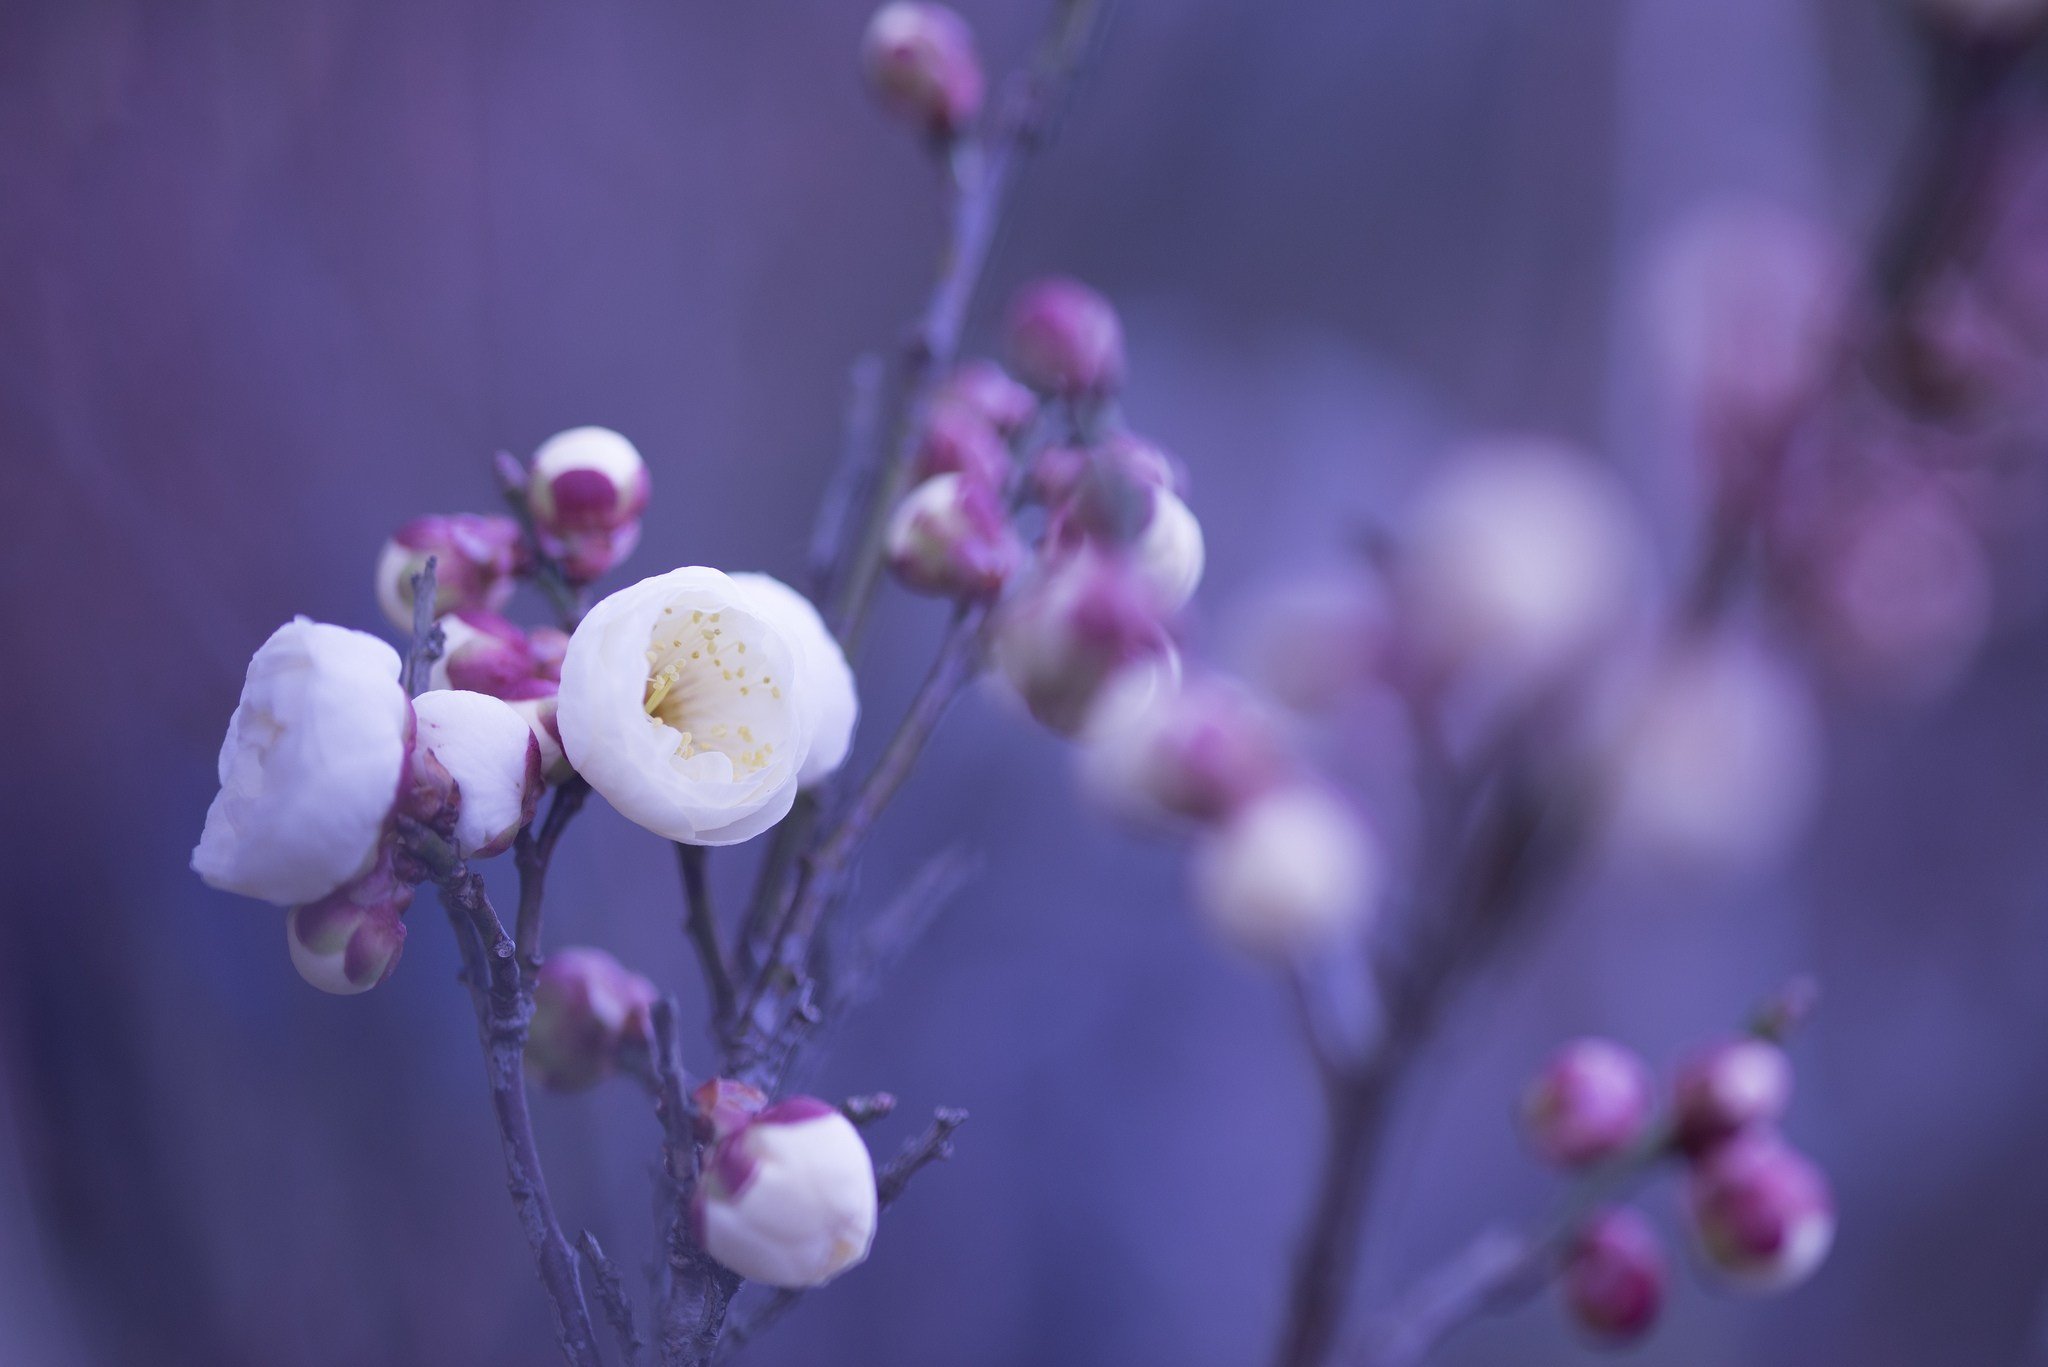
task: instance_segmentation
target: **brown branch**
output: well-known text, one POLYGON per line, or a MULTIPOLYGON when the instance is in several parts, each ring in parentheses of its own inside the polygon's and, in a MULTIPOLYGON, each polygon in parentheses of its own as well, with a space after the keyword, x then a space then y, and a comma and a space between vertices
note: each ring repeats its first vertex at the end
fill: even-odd
POLYGON ((516 915, 516 947, 521 962, 530 967, 538 964, 546 879, 556 847, 566 827, 586 801, 591 791, 588 783, 579 776, 572 776, 558 788, 537 830, 531 823, 519 833, 514 845, 514 862, 519 875, 519 897, 516 915))
POLYGON ((722 945, 708 886, 705 847, 676 843, 676 847, 686 905, 684 927, 693 947, 705 980, 714 1035, 722 1038, 732 1023, 735 1007, 735 991, 731 971, 722 945))
POLYGON ((445 645, 443 632, 436 622, 434 610, 437 591, 437 557, 429 555, 410 581, 413 597, 413 619, 410 646, 404 658, 401 681, 407 695, 415 697, 425 689, 433 663, 440 658, 445 645))
POLYGON ((458 942, 484 1048, 487 1075, 506 1164, 508 1189, 555 1316, 557 1342, 565 1360, 575 1367, 601 1367, 574 1257, 552 1208, 533 1132, 526 1098, 523 1057, 532 1010, 531 993, 501 922, 491 907, 481 877, 465 869, 440 882, 440 893, 458 942))
POLYGON ((598 1289, 598 1297, 627 1365, 637 1364, 641 1349, 645 1346, 636 1324, 633 1309, 617 1265, 605 1254, 593 1231, 584 1230, 576 1247, 589 1267, 598 1289))
POLYGON ((869 353, 858 358, 850 369, 841 452, 819 508, 809 554, 808 569, 813 601, 830 602, 836 592, 857 511, 872 504, 881 453, 882 398, 886 367, 881 357, 869 353))
POLYGON ((710 1257, 694 1238, 690 1215, 699 1166, 694 1113, 678 1043, 678 1010, 674 997, 663 997, 652 1010, 655 1110, 663 1132, 664 1219, 661 1242, 663 1275, 657 1336, 658 1361, 665 1367, 704 1367, 713 1360, 740 1278, 710 1257))

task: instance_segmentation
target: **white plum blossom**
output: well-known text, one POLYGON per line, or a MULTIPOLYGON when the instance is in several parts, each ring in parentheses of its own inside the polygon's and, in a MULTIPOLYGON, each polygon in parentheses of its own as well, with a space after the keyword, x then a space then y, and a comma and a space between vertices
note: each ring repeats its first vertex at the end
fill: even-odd
POLYGON ((1278 959, 1328 948, 1361 931, 1373 911, 1380 883, 1379 856, 1362 825, 1338 800, 1316 788, 1301 786, 1276 790, 1252 802, 1197 849, 1193 867, 1198 904, 1214 928, 1237 947, 1260 957, 1278 959))
POLYGON ((878 1216, 878 1197, 871 1157, 857 1130, 841 1112, 814 1098, 794 1097, 767 1107, 717 1143, 705 1166, 692 1209, 697 1237, 714 1259, 747 1279, 784 1289, 819 1286, 867 1258, 878 1216))
POLYGON ((707 567, 684 567, 637 583, 596 603, 574 634, 563 662, 556 721, 566 756, 577 772, 626 817, 669 839, 702 846, 736 843, 760 834, 788 814, 803 777, 824 767, 811 759, 814 741, 822 735, 824 760, 842 759, 855 709, 851 678, 842 658, 821 658, 798 637, 802 615, 781 595, 707 567))
POLYGON ((810 600, 794 588, 764 573, 743 571, 730 577, 753 597, 757 609, 785 634, 797 651, 797 703, 808 717, 812 744, 799 773, 802 786, 809 787, 829 777, 841 767, 849 752, 859 710, 855 677, 841 647, 810 600))
POLYGON ((418 746, 435 757, 458 786, 458 805, 453 841, 464 857, 486 857, 506 851, 530 818, 543 785, 541 749, 527 721, 511 704, 486 694, 457 690, 434 690, 414 699, 418 746))
POLYGON ((286 906, 314 902, 371 867, 404 774, 413 723, 411 706, 399 681, 400 659, 391 646, 371 635, 299 617, 279 628, 253 656, 218 760, 219 788, 190 863, 210 886, 286 906))

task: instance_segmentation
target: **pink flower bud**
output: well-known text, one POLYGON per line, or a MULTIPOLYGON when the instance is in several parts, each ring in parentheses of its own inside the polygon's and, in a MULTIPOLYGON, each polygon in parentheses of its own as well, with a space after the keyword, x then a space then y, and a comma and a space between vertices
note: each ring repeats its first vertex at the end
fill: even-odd
POLYGON ((1522 1107, 1523 1129, 1531 1146, 1545 1161, 1567 1168, 1587 1167, 1618 1155, 1637 1144, 1647 1130, 1652 1108, 1652 1083, 1648 1068, 1635 1052, 1604 1038, 1580 1038, 1566 1044, 1554 1054, 1526 1092, 1522 1107))
POLYGON ((541 965, 534 988, 534 1008, 525 1055, 526 1070, 541 1085, 557 1091, 584 1090, 611 1074, 628 1048, 646 1048, 651 1040, 651 1008, 659 995, 651 982, 627 969, 607 952, 594 948, 572 947, 554 951, 541 965))
POLYGON ((1335 798, 1313 787, 1290 787, 1273 791, 1246 806, 1196 850, 1193 867, 1196 902, 1212 927, 1234 946, 1261 958, 1281 959, 1328 949, 1362 933, 1377 904, 1381 878, 1379 854, 1359 820, 1335 798))
POLYGON ((539 744, 525 719, 509 703, 490 695, 459 690, 432 690, 414 699, 419 748, 431 753, 454 782, 456 811, 451 840, 460 854, 468 858, 492 857, 510 848, 521 829, 529 823, 544 785, 539 744))
POLYGON ((1084 784, 1113 810, 1140 821, 1190 820, 1207 823, 1223 820, 1277 785, 1290 771, 1286 748, 1270 716, 1242 687, 1218 678, 1199 679, 1175 689, 1169 672, 1142 663, 1113 679, 1090 714, 1082 735, 1081 764, 1084 784))
POLYGON ((939 138, 953 136, 972 122, 982 108, 985 81, 969 26, 956 12, 939 4, 906 2, 885 4, 870 20, 862 44, 862 64, 869 86, 884 108, 939 138))
POLYGON ((1066 445, 1052 445, 1040 449, 1031 459, 1025 476, 1025 490, 1032 500, 1046 507, 1059 507, 1072 497, 1093 465, 1090 453, 1084 448, 1066 445))
POLYGON ((1011 369, 1023 381, 1042 394, 1071 400, 1104 398, 1122 387, 1125 368, 1124 341, 1120 320, 1108 300, 1094 290, 1072 279, 1050 278, 1026 286, 1013 298, 1007 319, 1006 336, 1011 369))
POLYGON ((1158 444, 1129 432, 1118 432, 1103 439, 1094 449, 1094 460, 1101 467, 1114 471, 1131 482, 1185 496, 1189 489, 1188 473, 1181 461, 1158 444))
POLYGON ((978 412, 956 403, 935 403, 925 418, 911 467, 911 479, 920 483, 943 473, 958 473, 990 489, 999 491, 1007 488, 1013 469, 1009 448, 997 430, 978 412))
POLYGON ((887 529, 887 550, 891 571, 912 591, 943 597, 986 598, 997 597, 1023 560, 1023 545, 1011 527, 997 495, 981 482, 958 473, 948 473, 926 480, 910 492, 896 510, 887 529))
POLYGON ((421 516, 403 524, 385 545, 376 568, 375 584, 378 603, 389 621, 402 632, 413 626, 412 581, 430 556, 436 560, 435 616, 467 609, 494 611, 510 599, 523 550, 519 526, 506 517, 463 514, 421 516))
POLYGON ((1679 1141, 1689 1152, 1699 1152, 1743 1130, 1775 1123, 1788 1108, 1794 1080, 1789 1060, 1779 1045, 1760 1038, 1744 1037, 1721 1042, 1696 1055, 1680 1068, 1675 1084, 1674 1111, 1679 1141))
MULTIPOLYGON (((557 678, 549 676, 548 665, 541 660, 533 638, 515 624, 495 613, 469 609, 449 614, 438 622, 443 638, 443 649, 429 672, 429 685, 436 689, 459 689, 514 701, 544 696, 554 692, 557 678)), ((553 675, 559 675, 559 655, 553 661, 553 675)))
POLYGON ((1832 1244, 1835 1222, 1832 1197, 1825 1177, 1813 1163, 1767 1130, 1752 1130, 1710 1151, 1692 1171, 1687 1186, 1687 1207, 1702 1250, 1708 1260, 1738 1288, 1759 1292, 1783 1291, 1807 1279, 1824 1260, 1832 1244))
POLYGON ((541 536, 541 545, 559 566, 566 581, 574 586, 583 586, 595 582, 625 560, 637 546, 641 533, 641 524, 636 520, 610 530, 572 533, 561 536, 541 536))
POLYGON ((1615 1207, 1595 1212, 1575 1234, 1565 1252, 1560 1283, 1567 1307, 1574 1320, 1594 1339, 1614 1345, 1635 1340, 1650 1330, 1661 1311, 1667 1280, 1667 1266, 1659 1240, 1646 1219, 1633 1208, 1615 1207))
POLYGON ((535 453, 527 484, 528 505, 538 531, 563 538, 585 533, 614 533, 640 518, 651 493, 645 462, 631 442, 617 432, 599 427, 581 427, 559 433, 542 444, 535 453))
POLYGON ((388 855, 364 875, 315 902, 291 908, 286 915, 287 942, 293 964, 305 981, 325 992, 346 996, 366 991, 382 983, 396 967, 407 932, 401 918, 413 899, 414 891, 396 876, 388 855))
POLYGON ((812 1097, 792 1097, 763 1108, 717 1142, 704 1163, 692 1205, 694 1231, 703 1248, 724 1266, 750 1280, 781 1288, 805 1288, 824 1284, 867 1258, 877 1223, 878 1197, 872 1161, 856 1127, 835 1108, 812 1097))
MULTIPOLYGON (((1121 552, 1167 613, 1178 611, 1191 598, 1205 567, 1205 542, 1199 522, 1184 502, 1159 478, 1163 469, 1144 460, 1130 460, 1116 452, 1098 452, 1066 502, 1055 511, 1047 539, 1058 550, 1069 551, 1086 542, 1121 552)), ((1157 448, 1141 447, 1136 449, 1156 453, 1157 448)))
POLYGON ((1030 389, 1014 380, 996 362, 978 359, 965 362, 956 367, 940 385, 935 396, 935 404, 955 404, 977 414, 1006 439, 1014 438, 1024 431, 1037 414, 1037 399, 1030 389))
POLYGON ((1030 587, 1006 605, 995 639, 996 664, 1038 721, 1066 735, 1077 731, 1108 679, 1126 667, 1146 661, 1166 662, 1175 659, 1165 614, 1150 586, 1118 559, 1086 548, 1053 564, 1030 587))

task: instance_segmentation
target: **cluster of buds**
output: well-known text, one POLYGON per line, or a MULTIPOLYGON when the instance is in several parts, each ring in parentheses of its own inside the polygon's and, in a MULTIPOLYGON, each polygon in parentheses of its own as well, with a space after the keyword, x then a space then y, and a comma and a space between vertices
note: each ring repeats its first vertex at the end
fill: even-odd
POLYGON ((431 557, 436 563, 434 617, 460 611, 494 612, 503 607, 513 593, 518 576, 529 568, 521 528, 513 519, 493 514, 422 515, 403 524, 384 545, 375 569, 375 590, 380 609, 397 630, 410 632, 414 620, 413 582, 431 557))
POLYGON ((707 1146, 690 1211, 694 1237, 715 1260, 749 1280, 786 1290, 820 1286, 865 1260, 871 1248, 880 1207, 873 1161, 857 1129, 841 1111, 811 1096, 793 1096, 771 1103, 756 1088, 728 1079, 713 1079, 694 1093, 700 1140, 707 1146))
MULTIPOLYGON (((1835 1215, 1827 1180, 1817 1167, 1782 1138, 1777 1127, 1792 1098, 1792 1067, 1776 1036, 1788 1022, 1782 1014, 1753 1034, 1716 1043, 1688 1059, 1677 1072, 1668 1113, 1659 1117, 1650 1069, 1636 1053, 1607 1039, 1579 1039, 1561 1048, 1532 1083, 1523 1099, 1522 1126, 1532 1148, 1548 1163, 1573 1171, 1669 1156, 1683 1161, 1686 1219, 1703 1258, 1724 1282, 1741 1289, 1776 1292, 1801 1283, 1820 1266, 1832 1242, 1835 1215)), ((1559 1284, 1569 1313, 1588 1334, 1608 1342, 1628 1342, 1649 1331, 1661 1308, 1668 1280, 1664 1253, 1648 1221, 1634 1209, 1606 1206, 1588 1215, 1565 1244, 1559 1284)))
POLYGON ((1034 395, 990 361, 970 361, 957 368, 937 386, 922 416, 909 472, 914 486, 895 509, 886 532, 887 561, 898 580, 914 592, 967 601, 988 601, 1000 596, 1022 566, 1027 553, 1012 520, 1012 492, 1016 477, 1012 446, 1024 439, 1039 412, 1034 395))
POLYGON ((626 968, 604 950, 570 946, 553 952, 542 963, 534 984, 534 1007, 525 1052, 525 1067, 536 1082, 552 1090, 567 1092, 586 1090, 631 1062, 635 1054, 643 1058, 652 1043, 651 1011, 659 993, 648 979, 626 968))

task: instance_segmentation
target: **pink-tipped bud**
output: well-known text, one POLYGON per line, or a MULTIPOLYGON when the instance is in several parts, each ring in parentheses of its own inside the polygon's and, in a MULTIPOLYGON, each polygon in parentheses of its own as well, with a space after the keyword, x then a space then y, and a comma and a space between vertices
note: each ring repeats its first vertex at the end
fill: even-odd
POLYGON ((1094 449, 1094 461, 1099 467, 1115 472, 1132 483, 1166 490, 1185 497, 1189 490, 1188 471, 1177 457, 1155 442, 1128 432, 1118 432, 1102 440, 1094 449))
POLYGON ((1013 298, 1007 318, 1006 337, 1011 370, 1039 393, 1071 400, 1104 398, 1122 387, 1125 369, 1124 339, 1119 316, 1106 298, 1087 286, 1068 278, 1050 278, 1027 285, 1013 298))
POLYGON ((534 1008, 525 1055, 526 1071, 541 1085, 560 1092, 590 1088, 613 1072, 627 1049, 646 1048, 651 1040, 651 1008, 659 995, 651 982, 621 965, 613 956, 596 948, 570 947, 550 953, 539 970, 534 991, 534 1008))
POLYGON ((911 467, 911 479, 919 483, 942 474, 957 473, 992 490, 1006 489, 1014 468, 1008 446, 994 427, 980 413, 956 403, 935 404, 924 420, 911 467))
POLYGON ((1061 553, 1089 543, 1121 553, 1167 613, 1178 611, 1192 597, 1205 567, 1205 540, 1198 519, 1168 484, 1168 468, 1147 458, 1147 453, 1166 459, 1156 448, 1141 444, 1127 449, 1098 451, 1065 502, 1053 513, 1047 540, 1061 553))
POLYGON ((856 1128, 840 1111, 813 1097, 792 1097, 762 1108, 717 1141, 704 1163, 691 1208, 695 1235, 710 1256, 747 1279, 783 1289, 820 1286, 866 1259, 873 1240, 879 1203, 872 1161, 856 1128))
POLYGON ((1521 1119, 1528 1142, 1543 1160, 1565 1168, 1585 1167, 1615 1157, 1635 1145, 1647 1131, 1653 1104, 1651 1075, 1637 1053, 1605 1038, 1581 1038, 1567 1043, 1554 1054, 1524 1094, 1521 1119))
POLYGON ((908 494, 890 519, 886 542, 890 569, 905 586, 919 593, 963 599, 991 598, 1000 594, 1023 560, 1023 545, 1011 527, 998 496, 986 485, 958 473, 948 473, 926 480, 908 494))
POLYGON ((1744 1130, 1774 1124, 1787 1110, 1793 1089, 1793 1073, 1789 1059, 1777 1044, 1760 1038, 1744 1037, 1717 1043, 1686 1062, 1678 1072, 1674 1088, 1674 1116, 1679 1143, 1690 1152, 1698 1153, 1744 1130))
POLYGON ((1667 1285, 1667 1265, 1660 1242, 1648 1221, 1633 1208, 1615 1207, 1595 1212, 1575 1234, 1566 1249, 1561 1274, 1561 1288, 1568 1311, 1576 1323, 1595 1340, 1613 1345, 1634 1341, 1648 1332, 1659 1316, 1667 1285))
POLYGON ((974 120, 983 105, 985 82, 970 27, 956 12, 938 3, 888 3, 874 14, 864 34, 861 55, 866 80, 879 102, 893 114, 939 138, 958 134, 974 120))
POLYGON ((650 499, 650 483, 644 460, 629 440, 613 430, 594 426, 569 429, 546 440, 535 452, 527 484, 528 506, 538 530, 558 537, 595 532, 614 532, 639 518, 650 499))
POLYGON ((469 610, 449 614, 438 622, 443 638, 443 649, 430 670, 429 686, 438 689, 461 689, 513 701, 545 696, 555 691, 559 673, 559 656, 554 660, 552 674, 538 654, 534 637, 497 613, 469 610))
POLYGON ((1821 1265, 1831 1246, 1835 1228, 1834 1202, 1825 1177, 1813 1163, 1768 1130, 1752 1130, 1710 1151, 1694 1168, 1687 1184, 1687 1207, 1702 1250, 1709 1261, 1737 1288, 1758 1292, 1783 1291, 1805 1280, 1821 1265))
POLYGON ((419 748, 431 755, 454 782, 455 814, 451 837, 458 853, 467 858, 486 858, 505 852, 530 820, 544 785, 540 749, 532 730, 513 705, 490 695, 460 690, 431 690, 414 699, 419 748))
POLYGON ((1195 679, 1175 689, 1169 671, 1142 664, 1113 679, 1090 714, 1082 735, 1081 763, 1084 785, 1114 811, 1139 821, 1220 822, 1279 784, 1291 769, 1286 748, 1268 711, 1241 687, 1220 678, 1195 679))
POLYGON ((1381 860, 1376 846, 1357 817, 1335 797, 1311 786, 1277 788, 1246 806, 1198 848, 1192 866, 1197 904, 1213 928, 1232 945, 1261 959, 1280 960, 1330 949, 1363 933, 1375 910, 1381 889, 1381 860))
POLYGON ((995 663, 1038 721, 1065 735, 1080 728, 1107 681, 1125 668, 1142 663, 1176 661, 1165 611, 1151 587, 1120 560, 1085 549, 1056 563, 1006 607, 996 635, 995 663))
POLYGON ((286 916, 287 941, 292 962, 306 982, 325 992, 344 996, 364 992, 382 983, 396 967, 406 935, 402 917, 414 897, 413 889, 395 875, 390 858, 383 856, 369 872, 318 901, 290 909, 286 916))
POLYGON ((436 562, 435 616, 460 610, 495 611, 510 598, 521 563, 521 535, 518 525, 506 517, 466 514, 421 516, 404 523, 382 549, 376 569, 375 586, 378 603, 389 621, 402 632, 413 627, 413 580, 431 556, 436 562))
POLYGON ((934 404, 955 404, 977 414, 1004 438, 1014 438, 1025 430, 1037 414, 1037 399, 1030 389, 1018 382, 993 361, 978 359, 965 362, 956 367, 939 386, 934 404))
POLYGON ((600 579, 628 557, 637 546, 641 533, 641 523, 634 521, 612 530, 576 533, 561 537, 542 537, 541 544, 560 567, 564 579, 573 586, 585 586, 600 579))

